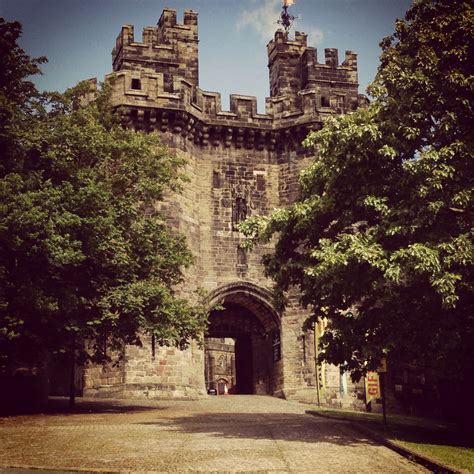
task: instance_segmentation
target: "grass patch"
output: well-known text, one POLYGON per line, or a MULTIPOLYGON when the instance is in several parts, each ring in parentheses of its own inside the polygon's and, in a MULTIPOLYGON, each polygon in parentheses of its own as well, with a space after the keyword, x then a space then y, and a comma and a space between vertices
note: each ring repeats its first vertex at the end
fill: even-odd
POLYGON ((389 424, 386 428, 379 424, 371 424, 371 428, 376 430, 379 434, 383 435, 390 440, 394 441, 411 450, 453 467, 470 472, 474 472, 474 451, 472 443, 464 436, 459 431, 450 429, 434 429, 429 427, 425 427, 418 425, 410 426, 406 424, 400 425, 394 424, 389 422, 389 424))
POLYGON ((358 422, 388 439, 397 443, 415 452, 457 469, 469 472, 474 472, 474 440, 465 434, 453 424, 440 422, 436 420, 414 417, 395 415, 387 417, 388 425, 384 427, 382 415, 377 413, 369 413, 319 408, 319 409, 310 410, 332 418, 358 422))

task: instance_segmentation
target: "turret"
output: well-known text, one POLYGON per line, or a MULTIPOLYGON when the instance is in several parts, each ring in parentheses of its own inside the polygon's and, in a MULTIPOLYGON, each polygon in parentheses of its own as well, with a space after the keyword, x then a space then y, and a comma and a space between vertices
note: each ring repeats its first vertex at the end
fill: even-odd
POLYGON ((296 31, 294 39, 290 39, 287 33, 277 29, 273 40, 267 45, 270 88, 270 98, 282 98, 285 102, 285 107, 295 111, 301 108, 301 95, 312 92, 316 95, 315 108, 334 108, 340 111, 356 108, 358 101, 357 54, 346 50, 345 61, 339 65, 337 49, 325 48, 325 64, 318 63, 317 50, 307 45, 307 34, 296 31))
POLYGON ((287 34, 281 30, 276 30, 274 38, 267 46, 269 64, 270 88, 270 96, 275 97, 285 95, 295 96, 298 91, 302 89, 301 76, 301 58, 307 48, 307 40, 305 35, 298 32, 294 41, 289 39, 287 34))
POLYGON ((197 13, 191 10, 184 10, 184 23, 177 23, 176 10, 164 9, 156 27, 144 27, 142 42, 135 42, 133 25, 124 25, 117 39, 115 47, 112 52, 113 66, 114 71, 127 70, 139 70, 163 74, 166 89, 171 93, 173 88, 173 81, 177 78, 183 78, 193 85, 197 86, 199 82, 198 57, 198 34, 197 13))

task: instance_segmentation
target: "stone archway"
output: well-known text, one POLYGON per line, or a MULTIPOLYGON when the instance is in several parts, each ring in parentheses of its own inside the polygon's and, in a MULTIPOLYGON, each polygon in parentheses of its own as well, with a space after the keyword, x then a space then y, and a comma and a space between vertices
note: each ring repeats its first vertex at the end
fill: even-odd
POLYGON ((211 293, 211 301, 222 305, 224 309, 220 311, 213 311, 210 316, 210 324, 208 334, 205 340, 205 370, 206 390, 217 389, 217 381, 224 378, 229 381, 229 393, 244 394, 272 394, 281 388, 282 372, 280 341, 280 317, 271 305, 271 292, 248 282, 239 282, 220 287, 211 293))

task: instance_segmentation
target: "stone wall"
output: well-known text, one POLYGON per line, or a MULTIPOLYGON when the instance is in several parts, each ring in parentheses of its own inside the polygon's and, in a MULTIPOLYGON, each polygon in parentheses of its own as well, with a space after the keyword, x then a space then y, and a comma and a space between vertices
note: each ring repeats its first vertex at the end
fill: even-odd
POLYGON ((207 337, 205 343, 205 353, 206 365, 205 378, 207 390, 213 389, 222 395, 222 383, 225 383, 228 393, 236 393, 236 378, 235 355, 235 340, 231 338, 211 338, 207 337))

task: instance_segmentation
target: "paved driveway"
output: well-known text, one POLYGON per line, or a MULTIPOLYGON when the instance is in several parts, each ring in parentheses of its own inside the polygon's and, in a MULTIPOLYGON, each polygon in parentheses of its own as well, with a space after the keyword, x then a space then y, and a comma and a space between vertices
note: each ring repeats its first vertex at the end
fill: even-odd
POLYGON ((81 413, 71 414, 54 414, 0 418, 0 467, 40 467, 60 470, 145 471, 280 471, 349 473, 427 472, 397 454, 353 431, 344 423, 311 416, 304 413, 306 406, 269 397, 249 396, 220 396, 198 401, 167 402, 163 401, 145 402, 118 401, 108 402, 80 401, 78 408, 81 413))

